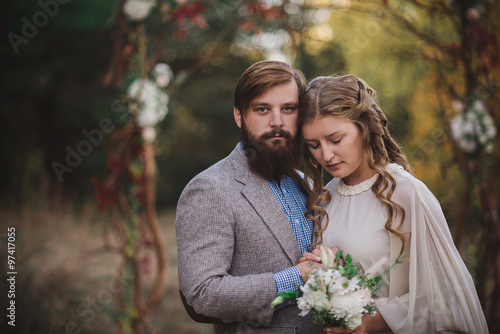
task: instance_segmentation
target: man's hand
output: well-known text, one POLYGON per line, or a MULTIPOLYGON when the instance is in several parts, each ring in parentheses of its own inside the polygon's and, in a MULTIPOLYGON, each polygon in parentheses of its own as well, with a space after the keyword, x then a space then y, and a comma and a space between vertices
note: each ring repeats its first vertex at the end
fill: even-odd
POLYGON ((299 269, 304 283, 307 281, 310 274, 314 267, 318 267, 321 268, 325 267, 321 263, 321 261, 317 262, 313 261, 304 261, 299 263, 296 267, 299 269))

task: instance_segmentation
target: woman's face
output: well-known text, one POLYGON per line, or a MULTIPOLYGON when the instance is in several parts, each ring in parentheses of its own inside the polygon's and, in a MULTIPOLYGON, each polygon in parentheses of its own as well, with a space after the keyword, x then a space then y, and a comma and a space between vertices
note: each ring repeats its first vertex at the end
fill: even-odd
POLYGON ((313 121, 303 125, 302 129, 304 140, 310 152, 316 161, 329 173, 334 177, 338 178, 342 178, 347 185, 355 185, 373 176, 375 172, 370 169, 363 153, 361 133, 356 125, 343 117, 327 115, 327 116, 316 117, 313 121))

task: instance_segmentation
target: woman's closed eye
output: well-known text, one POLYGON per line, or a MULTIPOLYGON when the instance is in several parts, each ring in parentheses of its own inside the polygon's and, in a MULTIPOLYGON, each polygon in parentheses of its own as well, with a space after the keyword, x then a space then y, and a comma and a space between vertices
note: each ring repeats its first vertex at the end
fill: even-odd
POLYGON ((312 149, 316 149, 320 147, 320 144, 318 143, 307 143, 307 146, 312 149))
MULTIPOLYGON (((306 143, 308 147, 312 149, 316 149, 320 147, 320 145, 319 143, 309 142, 311 143, 306 143)), ((333 144, 339 144, 341 142, 342 138, 342 137, 337 140, 331 140, 329 141, 333 144)))

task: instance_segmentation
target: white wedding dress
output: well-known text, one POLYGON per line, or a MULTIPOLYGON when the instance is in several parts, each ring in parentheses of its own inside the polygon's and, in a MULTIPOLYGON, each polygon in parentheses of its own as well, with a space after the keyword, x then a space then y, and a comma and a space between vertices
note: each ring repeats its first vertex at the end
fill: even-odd
MULTIPOLYGON (((400 232, 411 232, 411 237, 403 255, 410 261, 397 265, 385 278, 387 284, 379 291, 379 311, 393 332, 397 334, 460 333, 488 333, 486 321, 470 274, 455 246, 439 202, 424 184, 396 164, 388 164, 387 169, 396 178, 396 186, 392 199, 405 209, 405 220, 400 232)), ((379 174, 374 177, 354 186, 348 186, 339 179, 333 179, 327 186, 332 195, 332 199, 325 207, 329 215, 329 224, 323 235, 323 244, 330 247, 336 246, 343 251, 344 256, 348 254, 366 270, 385 256, 386 260, 380 271, 393 264, 400 251, 401 241, 384 228, 387 216, 386 208, 370 189, 379 174)), ((399 223, 401 215, 398 215, 392 224, 396 227, 399 223)))

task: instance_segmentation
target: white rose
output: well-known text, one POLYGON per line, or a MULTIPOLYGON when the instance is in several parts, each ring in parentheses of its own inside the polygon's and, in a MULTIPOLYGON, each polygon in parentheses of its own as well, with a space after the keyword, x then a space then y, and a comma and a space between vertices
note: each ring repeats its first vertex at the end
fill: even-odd
POLYGON ((156 4, 156 0, 127 0, 125 3, 123 8, 124 12, 129 19, 133 21, 141 21, 147 17, 151 10, 156 4))
POLYGON ((169 99, 168 95, 164 92, 152 81, 148 79, 143 79, 139 78, 133 82, 128 91, 128 97, 137 101, 139 103, 136 117, 137 121, 137 124, 142 127, 154 126, 166 116, 168 112, 168 105, 169 99))
POLYGON ((491 152, 493 148, 493 144, 497 131, 492 118, 488 113, 484 104, 482 101, 474 101, 471 107, 464 112, 458 114, 451 120, 450 125, 452 136, 457 143, 460 149, 468 153, 473 153, 477 148, 477 143, 484 147, 487 153, 491 152))
POLYGON ((313 301, 312 306, 315 310, 320 311, 326 310, 325 303, 329 303, 327 298, 326 293, 320 290, 316 290, 318 291, 312 291, 312 299, 313 301))
POLYGON ((475 141, 474 134, 474 123, 467 117, 463 114, 460 114, 451 120, 450 125, 451 131, 453 138, 457 143, 461 150, 468 153, 471 153, 475 151, 477 146, 475 141))
POLYGON ((174 76, 174 75, 169 65, 165 63, 159 63, 153 68, 154 75, 156 79, 156 84, 160 87, 166 87, 170 82, 174 76))
POLYGON ((354 329, 358 327, 362 324, 362 316, 356 316, 349 318, 347 321, 347 328, 352 329, 354 329))

